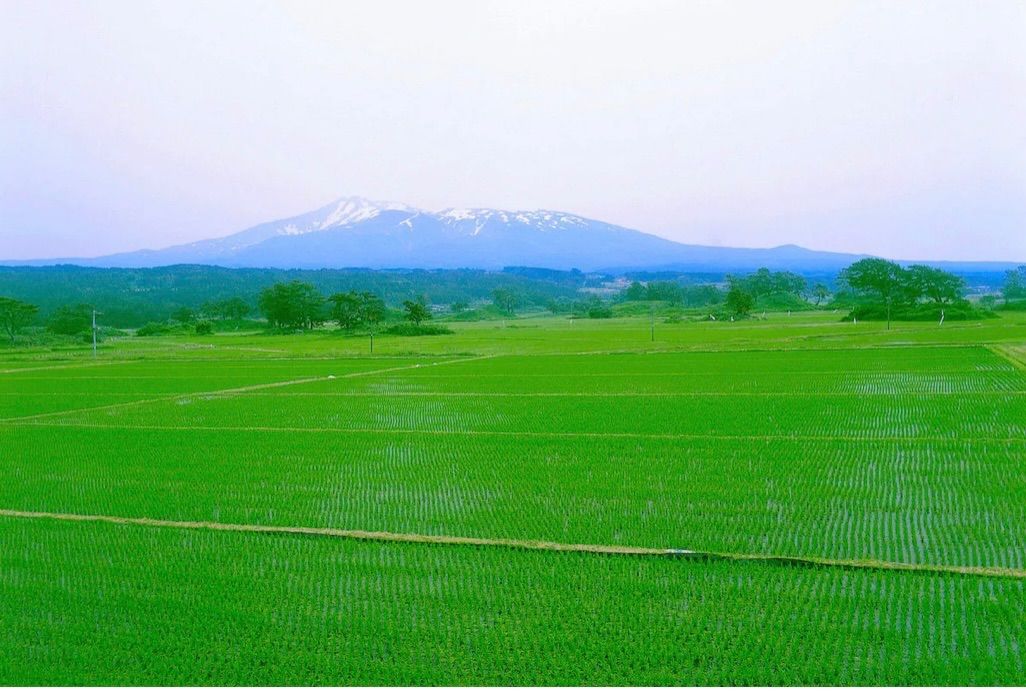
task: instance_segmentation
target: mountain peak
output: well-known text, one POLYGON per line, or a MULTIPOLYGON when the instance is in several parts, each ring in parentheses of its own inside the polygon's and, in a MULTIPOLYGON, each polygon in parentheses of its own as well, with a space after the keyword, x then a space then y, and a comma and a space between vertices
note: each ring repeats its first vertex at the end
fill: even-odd
POLYGON ((99 258, 90 262, 95 265, 149 266, 185 263, 288 268, 314 267, 495 268, 514 265, 551 268, 680 267, 693 271, 740 270, 758 267, 836 269, 848 263, 846 255, 817 253, 787 245, 772 250, 719 248, 685 245, 641 232, 565 212, 543 209, 515 211, 489 208, 448 208, 434 213, 396 202, 372 200, 361 196, 340 196, 330 203, 306 213, 264 223, 227 236, 159 250, 99 258))
POLYGON ((346 197, 340 197, 326 207, 329 211, 326 217, 317 224, 312 230, 323 230, 357 223, 368 220, 377 216, 384 211, 400 211, 412 214, 418 213, 417 209, 398 202, 378 201, 372 200, 359 196, 350 196, 346 197))

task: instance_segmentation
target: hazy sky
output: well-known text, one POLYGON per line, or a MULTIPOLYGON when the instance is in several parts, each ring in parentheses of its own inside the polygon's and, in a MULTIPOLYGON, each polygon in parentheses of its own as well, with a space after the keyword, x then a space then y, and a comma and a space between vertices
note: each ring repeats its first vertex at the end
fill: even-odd
POLYGON ((1026 259, 1026 1, 905 2, 555 2, 381 2, 139 2, 0 0, 0 258, 95 255, 224 235, 260 222, 304 212, 344 195, 356 194, 434 209, 464 206, 566 210, 692 243, 755 246, 795 243, 818 249, 870 252, 897 258, 1026 259))

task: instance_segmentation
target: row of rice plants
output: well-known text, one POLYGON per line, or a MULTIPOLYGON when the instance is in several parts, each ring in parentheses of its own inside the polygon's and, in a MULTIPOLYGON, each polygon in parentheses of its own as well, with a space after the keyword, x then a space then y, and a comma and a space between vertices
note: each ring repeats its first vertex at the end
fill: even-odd
POLYGON ((0 508, 253 524, 290 525, 430 534, 697 549, 747 553, 878 559, 908 563, 1024 567, 1026 536, 1026 443, 872 441, 856 444, 827 440, 670 439, 518 437, 517 441, 485 435, 438 436, 381 432, 349 433, 258 432, 191 429, 167 430, 13 426, 4 431, 11 453, 0 486, 0 508))
MULTIPOLYGON (((979 371, 1014 369, 1009 363, 981 346, 927 347, 768 351, 753 350, 737 351, 622 353, 556 355, 504 355, 493 358, 465 362, 452 370, 454 374, 490 375, 511 376, 552 375, 569 372, 584 372, 622 374, 671 373, 691 374, 697 372, 719 373, 728 376, 763 373, 842 374, 854 371, 888 373, 898 372, 979 371)), ((434 374, 424 371, 421 375, 430 377, 434 374)))
POLYGON ((339 376, 419 364, 420 360, 381 358, 373 359, 269 361, 253 361, 247 364, 231 364, 201 361, 177 362, 133 361, 102 366, 30 371, 0 375, 0 419, 97 406, 170 395, 222 390, 245 386, 315 377, 339 376))
POLYGON ((802 394, 769 397, 748 395, 624 396, 471 397, 435 396, 289 396, 289 391, 265 393, 176 399, 116 410, 70 414, 60 419, 69 423, 203 427, 266 427, 353 430, 377 429, 520 434, 615 434, 744 437, 806 437, 858 439, 887 438, 1014 439, 1026 435, 1026 397, 1014 391, 1001 394, 857 396, 802 394))
POLYGON ((738 372, 727 375, 721 372, 652 372, 625 374, 610 372, 564 372, 520 376, 512 373, 474 374, 463 373, 453 367, 375 375, 348 382, 326 381, 298 385, 280 393, 338 395, 361 394, 403 394, 444 393, 448 394, 533 395, 571 394, 580 395, 623 394, 748 394, 781 395, 787 394, 862 395, 999 393, 1026 391, 1026 377, 1018 371, 949 371, 941 373, 902 372, 894 373, 857 372, 801 374, 770 372, 738 372))
POLYGON ((8 519, 0 521, 0 678, 11 684, 214 684, 272 685, 293 684, 644 684, 839 684, 872 685, 1017 683, 1026 677, 1026 596, 1023 581, 951 576, 477 549, 431 545, 402 545, 8 519))

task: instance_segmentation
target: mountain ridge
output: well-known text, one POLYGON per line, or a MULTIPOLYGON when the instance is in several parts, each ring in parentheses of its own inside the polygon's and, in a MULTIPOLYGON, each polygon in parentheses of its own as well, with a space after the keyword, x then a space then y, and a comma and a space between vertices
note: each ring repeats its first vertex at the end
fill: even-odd
MULTIPOLYGON (((263 223, 225 236, 157 249, 146 249, 91 258, 3 261, 3 265, 43 265, 66 264, 101 267, 140 268, 181 264, 196 264, 240 268, 312 269, 317 268, 470 268, 493 269, 516 265, 556 269, 609 270, 667 269, 687 271, 741 271, 761 267, 807 271, 836 271, 867 255, 811 250, 791 243, 767 249, 684 244, 644 232, 560 211, 452 207, 433 212, 396 202, 376 201, 357 196, 344 196, 312 211, 263 223)), ((1015 263, 995 262, 927 262, 937 266, 960 266, 967 270, 997 270, 1015 263)))

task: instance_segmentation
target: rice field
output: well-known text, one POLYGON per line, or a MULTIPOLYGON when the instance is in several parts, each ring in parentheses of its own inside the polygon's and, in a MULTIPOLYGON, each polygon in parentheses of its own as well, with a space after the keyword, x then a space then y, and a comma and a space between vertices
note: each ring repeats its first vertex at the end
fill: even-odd
POLYGON ((712 337, 705 347, 565 351, 565 324, 553 328, 554 348, 544 347, 545 327, 525 331, 538 342, 500 352, 474 347, 484 335, 458 333, 447 345, 416 351, 400 339, 385 341, 377 358, 310 350, 302 338, 290 357, 283 339, 261 352, 157 350, 113 349, 100 362, 11 358, 0 364, 0 511, 375 532, 412 537, 401 542, 72 521, 0 514, 0 681, 20 684, 1026 684, 1026 531, 1026 375, 1014 344, 989 349, 967 337, 957 343, 815 346, 811 336, 832 337, 836 326, 809 324, 800 348, 726 347, 712 337), (616 554, 621 547, 872 563, 873 569, 728 559, 616 554), (452 538, 600 546, 607 554, 448 544, 452 538), (948 567, 1013 570, 1005 576, 945 572, 948 567), (924 572, 896 571, 888 566, 923 566, 924 572))

